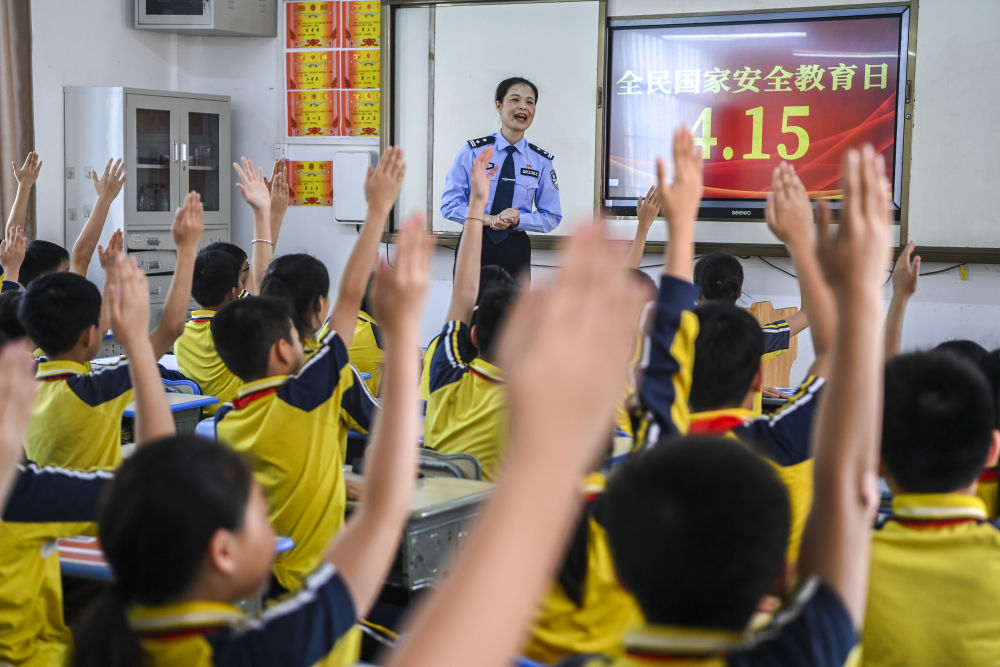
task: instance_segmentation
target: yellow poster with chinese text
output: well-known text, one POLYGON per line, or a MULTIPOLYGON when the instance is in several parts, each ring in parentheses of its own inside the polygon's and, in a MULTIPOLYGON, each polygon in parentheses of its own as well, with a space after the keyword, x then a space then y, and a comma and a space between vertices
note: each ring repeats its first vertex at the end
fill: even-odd
POLYGON ((343 44, 344 48, 371 47, 380 47, 381 25, 381 3, 377 1, 345 1, 344 5, 343 30, 343 44))
POLYGON ((332 193, 332 161, 292 161, 288 163, 290 199, 290 205, 299 206, 332 206, 333 202, 332 193))
POLYGON ((286 6, 286 23, 287 27, 286 48, 327 48, 339 46, 339 2, 328 1, 326 2, 289 2, 286 6))
POLYGON ((352 50, 344 51, 344 61, 342 67, 344 86, 350 89, 375 89, 380 87, 380 49, 365 49, 363 50, 352 50))
POLYGON ((309 91, 305 92, 288 92, 288 136, 339 136, 341 123, 340 112, 340 93, 336 91, 309 91))
POLYGON ((344 91, 342 135, 347 136, 379 136, 380 119, 380 92, 376 90, 358 90, 354 91, 344 91))
POLYGON ((339 88, 339 63, 338 52, 327 50, 315 50, 317 51, 294 52, 288 53, 286 58, 287 76, 287 90, 306 90, 339 88))

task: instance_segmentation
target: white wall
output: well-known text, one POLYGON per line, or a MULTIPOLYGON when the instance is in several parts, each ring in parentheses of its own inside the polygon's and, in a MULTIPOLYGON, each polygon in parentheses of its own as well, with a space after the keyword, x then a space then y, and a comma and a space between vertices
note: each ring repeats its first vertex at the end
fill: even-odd
MULTIPOLYGON (((188 37, 132 30, 131 3, 120 0, 33 0, 36 147, 46 162, 38 184, 39 236, 63 243, 63 85, 119 85, 222 94, 232 96, 233 153, 269 163, 274 143, 283 141, 282 46, 280 38, 188 37), (59 44, 58 53, 48 45, 59 44)), ((969 337, 994 348, 1000 345, 1000 266, 968 265, 968 280, 962 282, 957 271, 923 278, 909 311, 904 337, 904 349, 930 345, 949 337, 969 337)), ((329 209, 312 210, 291 208, 278 252, 308 251, 326 261, 335 282, 357 235, 354 227, 335 224, 329 209)), ((775 8, 778 0, 610 0, 608 14, 617 16, 671 12, 685 13, 775 8)), ((747 260, 745 290, 753 300, 771 300, 776 308, 799 304, 796 281, 755 259, 747 260)), ((429 338, 441 324, 449 297, 453 251, 441 247, 435 253, 430 300, 424 323, 424 337, 429 338)), ((236 242, 249 246, 251 216, 234 189, 233 235, 236 242)), ((804 373, 811 359, 811 345, 806 335, 800 341, 794 376, 804 373)), ((1000 52, 977 53, 982 72, 1000 64, 1000 52)), ((923 15, 950 5, 949 0, 921 0, 920 7, 923 15)), ((918 51, 917 70, 924 61, 952 57, 951 52, 918 51)), ((552 264, 557 260, 550 251, 535 251, 535 264, 552 264)), ((920 22, 920 34, 949 29, 938 22, 920 22)), ((796 7, 828 5, 827 0, 795 0, 796 7)), ((976 0, 985 10, 1000 14, 1000 3, 976 0)), ((914 154, 914 171, 931 158, 914 154)), ((550 270, 536 267, 534 277, 543 281, 550 270)), ((645 264, 661 262, 657 255, 647 255, 645 264)), ((924 264, 924 272, 947 266, 924 264)), ((947 43, 947 39, 926 40, 926 44, 947 43)), ((788 269, 788 260, 770 260, 788 269)))

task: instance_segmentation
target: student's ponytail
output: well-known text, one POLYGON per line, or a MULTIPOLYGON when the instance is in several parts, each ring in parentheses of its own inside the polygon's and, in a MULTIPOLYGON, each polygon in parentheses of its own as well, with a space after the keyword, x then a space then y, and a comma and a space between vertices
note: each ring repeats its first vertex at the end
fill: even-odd
POLYGON ((272 261, 261 283, 260 295, 280 298, 289 303, 293 312, 293 322, 301 338, 312 338, 316 332, 312 319, 318 298, 329 295, 329 275, 325 266, 317 259, 307 254, 291 254, 278 257, 272 261))
POLYGON ((131 667, 147 663, 137 636, 132 631, 129 626, 126 613, 128 603, 124 594, 116 585, 103 593, 90 604, 84 614, 74 627, 74 648, 71 663, 74 667, 131 667))
POLYGON ((217 530, 241 530, 252 485, 252 476, 240 456, 223 445, 190 436, 177 436, 144 445, 122 465, 105 491, 99 514, 99 539, 115 580, 114 587, 92 603, 76 628, 77 641, 72 661, 73 666, 142 665, 145 661, 139 639, 129 625, 127 610, 130 605, 162 605, 175 600, 187 592, 196 578, 212 538, 217 530))
POLYGON ((714 253, 703 257, 696 262, 694 269, 694 282, 699 289, 703 300, 708 301, 718 300, 733 304, 738 300, 742 292, 744 277, 743 267, 737 258, 725 253, 714 253))

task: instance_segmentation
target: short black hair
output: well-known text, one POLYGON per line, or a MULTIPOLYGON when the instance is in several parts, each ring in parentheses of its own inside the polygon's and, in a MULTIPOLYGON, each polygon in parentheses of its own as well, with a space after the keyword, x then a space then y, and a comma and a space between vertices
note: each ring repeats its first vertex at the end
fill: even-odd
POLYGON ((987 357, 989 353, 987 349, 978 343, 967 339, 952 339, 938 344, 933 350, 951 352, 965 358, 977 366, 987 357))
POLYGON ((978 366, 983 373, 992 391, 992 404, 994 411, 994 428, 1000 429, 1000 347, 990 353, 982 359, 978 366))
POLYGON ((511 309, 518 295, 518 289, 514 285, 497 282, 480 294, 480 299, 474 314, 479 355, 487 360, 493 360, 498 339, 507 315, 511 309))
POLYGON ((241 264, 230 254, 224 251, 205 249, 198 253, 195 263, 191 290, 193 298, 203 307, 215 307, 221 305, 227 294, 232 290, 238 287, 241 264))
POLYGON ((0 347, 7 342, 26 337, 27 333, 19 318, 18 311, 23 292, 19 290, 12 290, 0 294, 0 347))
POLYGON ((60 272, 37 278, 30 284, 20 302, 18 312, 20 320, 32 341, 41 348, 46 355, 57 355, 71 350, 78 342, 81 336, 89 327, 99 325, 102 301, 100 292, 96 286, 84 277, 68 272, 60 272))
POLYGON ((884 409, 881 453, 883 463, 895 482, 907 493, 949 493, 968 486, 977 478, 985 466, 991 442, 994 421, 991 390, 982 372, 966 359, 946 350, 903 354, 889 360, 885 369, 884 409))
POLYGON ((57 272, 61 264, 69 262, 70 256, 66 249, 55 243, 36 239, 27 244, 24 258, 19 274, 20 285, 26 287, 34 280, 42 276, 57 272))
POLYGON ((484 294, 489 293, 493 293, 498 289, 517 289, 516 281, 506 269, 498 265, 486 265, 481 268, 480 274, 479 289, 477 294, 476 303, 471 316, 469 326, 477 326, 479 322, 479 307, 484 294))
POLYGON ((741 631, 745 629, 760 600, 776 581, 783 567, 791 520, 790 502, 785 487, 767 462, 732 440, 688 436, 661 441, 619 467, 600 503, 615 566, 622 583, 635 597, 650 623, 741 631))
POLYGON ((759 324, 747 311, 723 301, 705 301, 693 309, 699 320, 699 330, 695 343, 692 384, 689 401, 692 410, 698 412, 715 409, 738 406, 749 391, 765 350, 765 340, 759 324))
POLYGON ((236 259, 241 268, 244 262, 248 261, 248 255, 243 249, 236 245, 228 242, 219 241, 209 244, 202 251, 210 251, 212 250, 225 252, 236 259))
POLYGON ((212 319, 211 326, 212 337, 219 357, 230 371, 245 382, 266 377, 271 347, 279 340, 292 341, 292 318, 287 303, 277 298, 257 296, 250 296, 245 298, 232 301, 220 309, 212 319))
POLYGON ((511 87, 515 85, 522 84, 532 88, 536 104, 538 100, 538 91, 537 86, 525 78, 517 76, 505 79, 498 84, 495 91, 495 101, 501 103, 511 87))
POLYGON ((284 255, 273 260, 263 278, 260 287, 260 295, 274 297, 284 300, 288 303, 292 318, 301 339, 313 338, 317 332, 313 328, 312 319, 318 299, 328 295, 330 286, 328 269, 320 260, 308 254, 299 253, 284 255))
POLYGON ((736 257, 725 253, 713 253, 700 258, 694 265, 694 282, 699 289, 703 300, 720 300, 735 304, 741 293, 744 280, 744 273, 742 265, 736 257))

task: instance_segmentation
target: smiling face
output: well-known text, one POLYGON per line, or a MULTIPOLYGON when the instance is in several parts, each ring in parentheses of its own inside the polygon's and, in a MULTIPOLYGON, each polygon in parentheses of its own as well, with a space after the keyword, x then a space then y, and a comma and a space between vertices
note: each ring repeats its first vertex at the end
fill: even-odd
POLYGON ((499 114, 504 128, 522 133, 531 125, 535 112, 535 95, 531 87, 524 84, 514 84, 507 91, 502 102, 495 102, 499 114))

